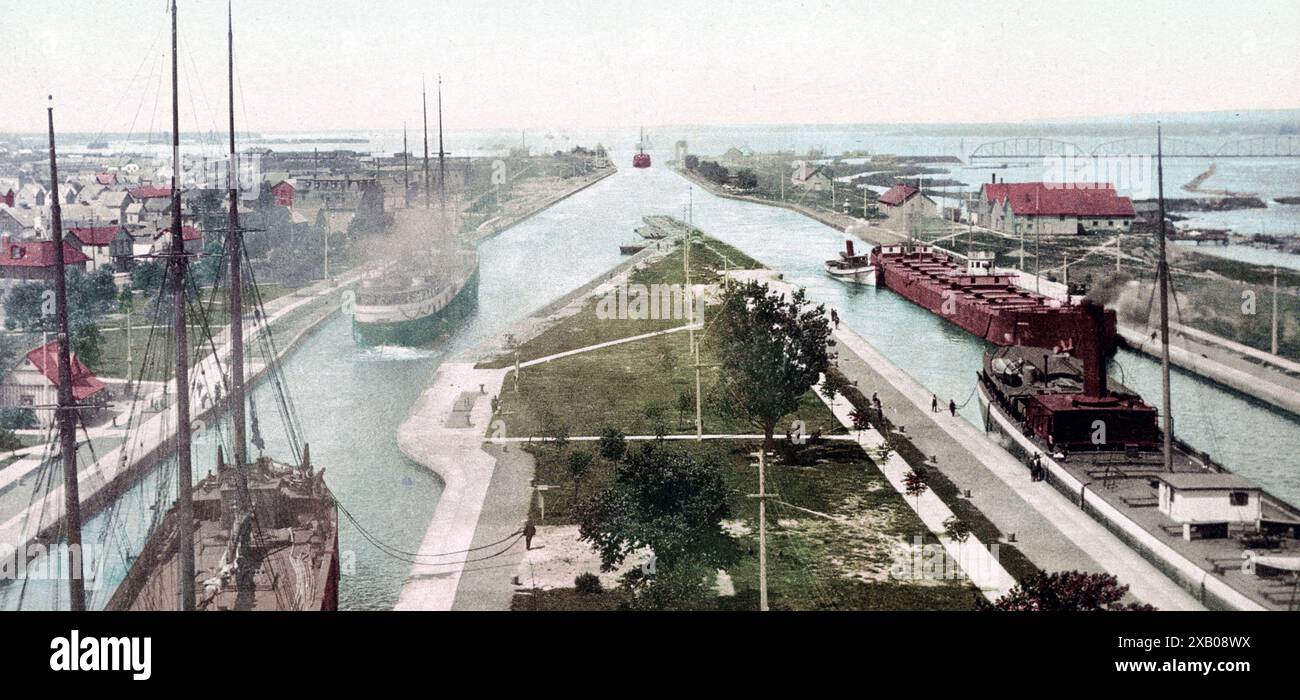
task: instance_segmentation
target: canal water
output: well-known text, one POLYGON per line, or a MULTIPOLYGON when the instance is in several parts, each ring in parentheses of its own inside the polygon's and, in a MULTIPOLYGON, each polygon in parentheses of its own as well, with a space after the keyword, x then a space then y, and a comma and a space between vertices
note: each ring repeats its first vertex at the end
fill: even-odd
MULTIPOLYGON (((820 264, 843 246, 842 233, 785 209, 713 197, 659 165, 649 170, 626 169, 480 245, 481 277, 478 312, 441 346, 431 349, 357 348, 350 335, 350 318, 333 317, 286 359, 285 372, 312 459, 344 507, 371 536, 401 551, 416 551, 443 488, 438 478, 401 454, 396 445, 396 429, 443 359, 477 344, 620 262, 618 245, 631 239, 645 214, 691 215, 698 227, 785 274, 786 279, 807 288, 811 298, 836 309, 843 321, 945 402, 954 399, 967 419, 980 424, 978 402, 971 397, 985 344, 887 290, 846 285, 825 275, 820 264)), ((1180 372, 1172 385, 1179 436, 1285 499, 1300 503, 1300 476, 1295 468, 1300 454, 1300 423, 1180 372)), ((344 567, 340 604, 343 609, 391 609, 411 564, 377 550, 348 519, 340 517, 340 545, 344 567)), ((103 512, 86 522, 86 541, 106 543, 104 571, 93 601, 102 607, 125 571, 126 553, 138 550, 160 487, 156 472, 145 477, 125 494, 113 513, 103 512)), ((1125 351, 1115 361, 1124 382, 1150 399, 1159 396, 1159 365, 1125 351)), ((270 455, 287 452, 268 384, 254 391, 270 455)), ((50 587, 29 586, 24 608, 67 607, 50 587)), ((197 474, 213 468, 216 429, 196 446, 197 474)), ((0 587, 0 608, 15 607, 14 585, 0 587)), ((618 154, 618 163, 630 162, 630 154, 618 154)))

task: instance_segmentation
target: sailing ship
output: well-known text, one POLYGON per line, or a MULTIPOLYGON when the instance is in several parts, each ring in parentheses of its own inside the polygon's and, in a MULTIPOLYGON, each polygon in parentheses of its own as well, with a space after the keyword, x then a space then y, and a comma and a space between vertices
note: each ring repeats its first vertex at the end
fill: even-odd
MULTIPOLYGON (((439 78, 438 89, 438 115, 439 213, 432 237, 422 254, 381 265, 364 276, 357 291, 353 312, 353 337, 361 345, 423 346, 431 343, 455 329, 463 319, 472 314, 477 305, 479 274, 479 260, 474 246, 460 242, 457 234, 449 235, 447 207, 445 151, 443 142, 441 82, 439 78)), ((424 154, 425 210, 431 207, 428 140, 427 97, 424 93, 424 154)), ((407 209, 402 214, 410 216, 416 213, 407 209)))
MULTIPOLYGON (((1300 509, 1264 491, 1174 435, 1170 389, 1168 300, 1169 282, 1164 226, 1158 226, 1162 404, 1159 412, 1126 386, 1107 376, 1106 363, 1114 351, 1110 336, 1114 319, 1099 305, 1085 299, 1078 307, 1082 314, 1075 324, 1078 341, 1073 347, 1015 346, 988 349, 976 381, 986 431, 997 434, 1004 446, 1030 464, 1037 477, 1069 495, 1209 607, 1236 609, 1295 609, 1300 603, 1300 509)), ((1159 220, 1164 222, 1163 171, 1158 147, 1159 220)))
POLYGON ((633 162, 633 168, 643 169, 651 167, 652 162, 649 154, 645 153, 646 137, 642 127, 640 139, 637 145, 638 149, 638 153, 634 155, 633 162))
MULTIPOLYGON (((228 465, 219 447, 216 471, 192 485, 190 393, 186 303, 187 257, 182 233, 180 184, 173 174, 171 249, 160 256, 166 259, 173 308, 177 476, 177 500, 156 525, 107 605, 108 610, 180 609, 185 610, 336 610, 338 599, 339 569, 337 505, 324 480, 324 472, 314 470, 306 444, 292 464, 262 456, 252 461, 247 455, 248 439, 245 411, 248 400, 244 376, 243 234, 239 222, 234 113, 233 12, 229 27, 230 111, 230 206, 226 241, 229 263, 230 354, 229 379, 234 461, 228 465)), ((176 0, 171 5, 173 134, 178 135, 177 43, 176 0)), ((179 137, 173 136, 173 164, 180 165, 179 137)))
POLYGON ((853 240, 845 240, 845 251, 840 252, 839 257, 825 262, 825 269, 832 277, 861 284, 872 285, 876 283, 875 269, 871 261, 871 255, 856 254, 853 240))
MULTIPOLYGON (((1052 347, 1077 345, 1089 336, 1088 311, 1073 301, 1057 299, 1022 288, 1016 282, 1018 274, 993 268, 993 254, 985 251, 963 256, 930 245, 909 243, 874 247, 870 257, 877 286, 884 286, 986 341, 1002 346, 1052 347)), ((1104 348, 1114 348, 1116 341, 1116 318, 1113 310, 1105 310, 1103 327, 1104 348)))

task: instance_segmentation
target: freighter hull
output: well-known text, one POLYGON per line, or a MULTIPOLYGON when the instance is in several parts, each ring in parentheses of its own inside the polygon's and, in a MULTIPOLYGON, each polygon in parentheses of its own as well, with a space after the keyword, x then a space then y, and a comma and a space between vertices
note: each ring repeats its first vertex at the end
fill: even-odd
MULTIPOLYGON (((1015 286, 1009 275, 992 274, 974 275, 964 272, 943 253, 883 254, 878 247, 872 254, 877 286, 884 286, 974 335, 999 346, 1073 347, 1083 342, 1091 331, 1091 325, 1081 308, 1023 290, 1015 286)), ((1107 311, 1104 331, 1107 347, 1114 347, 1116 332, 1114 311, 1107 311)))
POLYGON ((358 306, 353 317, 353 336, 358 344, 369 346, 391 345, 412 347, 430 344, 454 330, 477 306, 479 272, 475 269, 457 291, 450 293, 449 298, 442 303, 413 304, 407 307, 398 306, 379 308, 358 306))

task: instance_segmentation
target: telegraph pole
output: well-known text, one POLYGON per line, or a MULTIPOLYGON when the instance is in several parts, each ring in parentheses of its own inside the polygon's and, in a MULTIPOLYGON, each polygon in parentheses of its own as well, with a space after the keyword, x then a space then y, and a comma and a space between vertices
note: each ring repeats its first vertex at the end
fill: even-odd
POLYGON ((1277 356, 1279 349, 1279 341, 1278 334, 1279 328, 1278 305, 1278 270, 1275 265, 1273 272, 1272 320, 1271 331, 1271 353, 1277 356))
POLYGON ((1165 211, 1163 195, 1163 174, 1161 129, 1158 124, 1157 131, 1158 220, 1158 263, 1157 272, 1160 301, 1159 309, 1160 315, 1162 390, 1163 433, 1163 459, 1165 472, 1173 472, 1173 419, 1171 411, 1168 299, 1169 277, 1166 248, 1165 211))

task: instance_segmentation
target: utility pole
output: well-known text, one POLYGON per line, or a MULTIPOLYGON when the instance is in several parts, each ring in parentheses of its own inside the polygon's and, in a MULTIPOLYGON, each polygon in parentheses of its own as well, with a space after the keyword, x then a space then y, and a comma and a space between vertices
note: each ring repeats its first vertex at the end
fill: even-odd
MULTIPOLYGON (((699 339, 693 339, 692 344, 694 352, 695 390, 696 436, 698 441, 702 441, 702 407, 701 384, 701 368, 699 348, 699 339)), ((699 323, 703 332, 704 325, 704 302, 701 297, 699 308, 700 316, 699 323)), ((695 308, 693 302, 691 308, 695 308)))
POLYGON ((1161 128, 1158 124, 1157 131, 1158 218, 1158 264, 1157 268, 1160 319, 1163 428, 1163 458, 1165 472, 1173 473, 1173 419, 1171 411, 1168 299, 1169 277, 1166 249, 1165 211, 1163 195, 1163 173, 1161 128))
POLYGON ((1278 304, 1278 270, 1275 265, 1273 272, 1272 322, 1271 327, 1271 353, 1277 355, 1279 351, 1279 327, 1278 304))
POLYGON ((759 492, 757 496, 759 503, 759 573, 760 611, 768 611, 767 570, 766 543, 766 509, 765 505, 767 496, 765 489, 765 445, 760 445, 759 456, 759 465, 758 480, 759 492))
POLYGON ((429 209, 431 205, 430 184, 430 176, 428 134, 427 103, 427 92, 423 76, 422 79, 423 130, 424 138, 424 149, 423 168, 425 199, 425 208, 429 209))
POLYGON ((1121 272, 1122 250, 1121 242, 1122 240, 1122 232, 1117 232, 1115 246, 1115 270, 1117 274, 1121 272))

